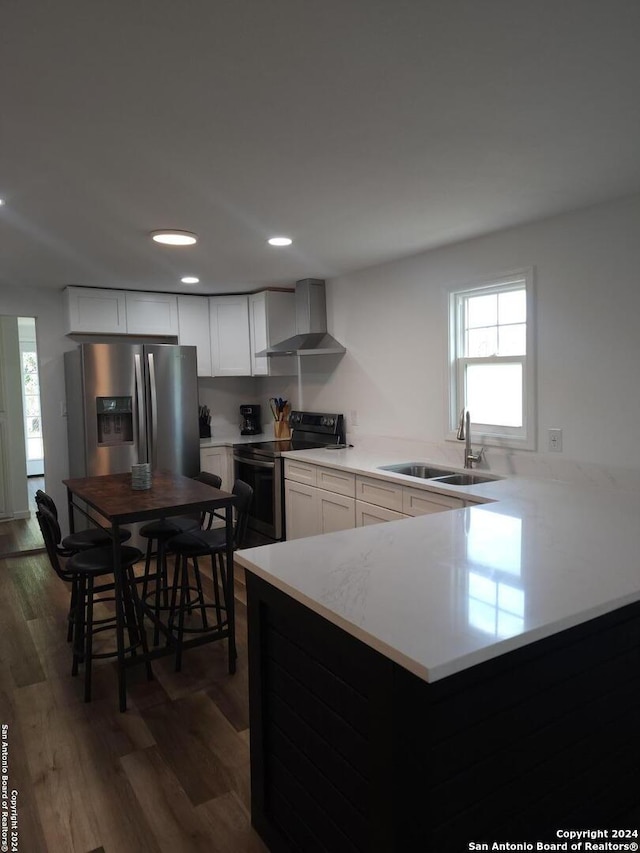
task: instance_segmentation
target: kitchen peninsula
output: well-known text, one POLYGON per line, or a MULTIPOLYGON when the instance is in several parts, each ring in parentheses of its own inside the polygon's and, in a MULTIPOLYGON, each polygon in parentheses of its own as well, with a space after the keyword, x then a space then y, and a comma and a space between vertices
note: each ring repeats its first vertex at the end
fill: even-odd
MULTIPOLYGON (((487 502, 479 505, 238 552, 237 562, 247 569, 249 620, 253 822, 272 850, 459 851, 476 839, 531 840, 551 838, 559 827, 624 825, 638 810, 640 655, 640 493, 599 487, 578 487, 553 481, 509 477, 474 487, 450 487, 449 493, 487 502)), ((389 460, 349 451, 297 451, 287 457, 416 486, 415 480, 378 471, 389 460)))

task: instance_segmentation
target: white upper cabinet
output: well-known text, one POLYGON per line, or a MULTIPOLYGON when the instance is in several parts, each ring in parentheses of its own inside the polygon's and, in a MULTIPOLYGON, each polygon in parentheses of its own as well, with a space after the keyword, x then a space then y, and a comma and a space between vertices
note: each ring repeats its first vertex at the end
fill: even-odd
POLYGON ((70 333, 176 336, 181 345, 196 345, 198 377, 229 376, 283 376, 296 374, 295 357, 257 358, 255 353, 295 335, 295 294, 291 291, 264 291, 257 293, 213 297, 150 292, 115 290, 80 287, 67 287, 65 292, 70 333))
POLYGON ((127 321, 125 291, 80 287, 67 287, 65 291, 65 297, 67 305, 68 327, 68 333, 86 333, 127 334, 127 321))
POLYGON ((204 296, 180 295, 178 299, 178 343, 182 345, 195 345, 197 349, 197 370, 198 376, 209 377, 213 376, 212 367, 210 327, 209 316, 209 298, 204 296))
POLYGON ((154 335, 168 335, 177 336, 179 331, 178 326, 178 310, 177 297, 173 294, 131 291, 126 293, 127 334, 154 335))
POLYGON ((209 297, 210 328, 213 372, 213 376, 251 376, 250 340, 248 299, 247 295, 209 297))
POLYGON ((272 375, 295 375, 296 371, 295 357, 290 356, 281 356, 273 358, 257 357, 255 353, 296 335, 295 308, 295 292, 277 291, 263 291, 249 296, 249 310, 251 345, 251 372, 253 376, 272 375))

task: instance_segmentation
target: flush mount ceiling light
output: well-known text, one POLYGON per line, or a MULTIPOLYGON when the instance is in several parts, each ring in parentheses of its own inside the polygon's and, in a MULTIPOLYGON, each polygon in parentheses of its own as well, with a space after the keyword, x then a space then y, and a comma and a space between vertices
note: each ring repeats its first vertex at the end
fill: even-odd
POLYGON ((178 246, 191 245, 197 243, 197 235, 191 232, 180 230, 170 229, 164 229, 151 232, 152 239, 156 242, 168 245, 178 246))
POLYGON ((288 246, 292 244, 292 239, 284 236, 274 236, 276 237, 269 238, 267 242, 271 245, 280 247, 284 246, 288 246))
POLYGON ((184 276, 180 279, 183 284, 192 285, 198 284, 200 280, 198 277, 192 276, 184 276))

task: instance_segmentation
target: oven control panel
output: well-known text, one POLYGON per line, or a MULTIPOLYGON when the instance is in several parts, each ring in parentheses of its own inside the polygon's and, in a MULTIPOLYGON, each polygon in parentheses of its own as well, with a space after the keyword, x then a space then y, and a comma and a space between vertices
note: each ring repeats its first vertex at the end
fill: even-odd
POLYGON ((344 417, 340 414, 307 412, 299 411, 292 411, 289 417, 289 423, 292 429, 312 433, 323 435, 334 435, 341 436, 344 432, 344 417))

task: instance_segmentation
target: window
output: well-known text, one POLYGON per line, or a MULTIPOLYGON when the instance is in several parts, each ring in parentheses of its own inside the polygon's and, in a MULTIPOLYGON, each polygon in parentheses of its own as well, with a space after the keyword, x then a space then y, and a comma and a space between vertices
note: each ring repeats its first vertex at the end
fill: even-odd
POLYGON ((473 441, 502 446, 535 449, 535 439, 533 393, 533 369, 532 276, 530 272, 523 272, 478 286, 454 291, 450 296, 450 438, 457 427, 461 411, 465 408, 470 412, 473 441))

